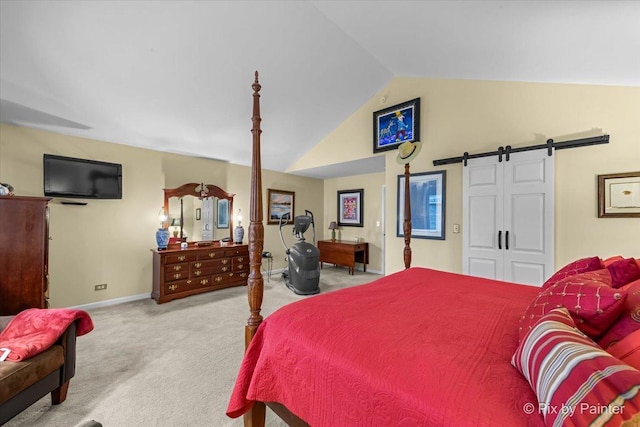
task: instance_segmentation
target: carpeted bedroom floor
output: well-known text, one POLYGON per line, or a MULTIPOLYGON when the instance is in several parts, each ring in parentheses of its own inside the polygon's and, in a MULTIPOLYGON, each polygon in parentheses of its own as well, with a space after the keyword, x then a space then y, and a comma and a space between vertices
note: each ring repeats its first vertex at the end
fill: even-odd
MULTIPOLYGON (((242 418, 233 420, 224 415, 244 349, 244 326, 249 313, 245 286, 198 295, 160 305, 148 299, 90 310, 95 326, 94 331, 77 339, 77 374, 71 381, 66 401, 62 405, 51 406, 49 396, 42 399, 6 424, 7 427, 27 426, 70 427, 90 425, 94 420, 106 427, 149 426, 242 426, 242 418)), ((381 276, 359 271, 349 277, 346 268, 325 266, 321 273, 320 289, 323 293, 372 281, 381 276)), ((265 276, 265 290, 262 314, 266 316, 287 303, 310 297, 299 296, 287 289, 279 274, 274 273, 269 282, 265 276)), ((267 426, 282 426, 286 425, 268 410, 267 426)))

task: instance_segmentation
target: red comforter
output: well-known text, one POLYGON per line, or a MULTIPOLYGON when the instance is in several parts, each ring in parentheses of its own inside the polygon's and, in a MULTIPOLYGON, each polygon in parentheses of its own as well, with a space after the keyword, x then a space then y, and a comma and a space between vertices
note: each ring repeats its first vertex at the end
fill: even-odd
POLYGON ((245 355, 227 411, 228 416, 237 417, 247 411, 254 401, 279 402, 313 426, 543 426, 543 420, 537 409, 537 401, 527 382, 509 362, 517 346, 518 320, 540 289, 421 268, 411 268, 368 284, 316 296, 283 307, 264 320, 245 355))

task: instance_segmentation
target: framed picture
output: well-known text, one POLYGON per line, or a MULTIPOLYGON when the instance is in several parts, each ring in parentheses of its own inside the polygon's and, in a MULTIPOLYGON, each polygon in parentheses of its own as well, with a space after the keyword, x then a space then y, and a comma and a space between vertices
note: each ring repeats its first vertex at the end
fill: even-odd
POLYGON ((352 226, 363 227, 363 199, 364 189, 357 189, 355 190, 346 190, 337 192, 338 220, 338 226, 352 226))
POLYGON ((293 220, 294 215, 294 201, 295 193, 288 191, 272 189, 268 189, 268 210, 267 217, 268 219, 267 224, 279 224, 281 217, 285 214, 290 213, 290 219, 293 220))
POLYGON ((217 199, 217 228, 229 228, 229 200, 225 199, 217 199))
POLYGON ((640 217, 640 172, 598 175, 598 217, 640 217))
POLYGON ((373 113, 373 152, 376 153, 395 149, 402 143, 407 141, 414 142, 419 140, 420 128, 420 97, 373 113))
MULTIPOLYGON (((445 240, 445 203, 446 171, 411 174, 409 179, 411 204, 412 238, 417 238, 445 240)), ((404 221, 404 199, 405 175, 398 175, 397 233, 397 237, 404 237, 403 225, 404 221)))

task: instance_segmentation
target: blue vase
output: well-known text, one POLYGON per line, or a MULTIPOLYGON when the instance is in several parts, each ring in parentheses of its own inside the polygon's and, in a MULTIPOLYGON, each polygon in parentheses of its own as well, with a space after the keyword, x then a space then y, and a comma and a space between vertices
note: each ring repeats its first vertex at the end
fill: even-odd
POLYGON ((237 226, 234 231, 234 243, 238 244, 242 244, 244 235, 244 228, 241 226, 237 226))
POLYGON ((159 228, 156 232, 156 239, 157 245, 159 250, 163 250, 167 248, 169 240, 169 230, 164 228, 159 228))

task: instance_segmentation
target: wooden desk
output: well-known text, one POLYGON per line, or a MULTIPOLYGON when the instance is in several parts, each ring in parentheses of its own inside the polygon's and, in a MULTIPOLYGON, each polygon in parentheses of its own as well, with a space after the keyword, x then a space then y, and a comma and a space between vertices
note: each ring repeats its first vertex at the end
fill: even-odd
POLYGON ((322 269, 323 262, 349 267, 349 274, 353 275, 356 262, 363 264, 364 270, 366 273, 366 265, 369 261, 368 243, 364 242, 356 243, 352 241, 334 240, 320 240, 317 244, 320 254, 320 264, 322 269))

